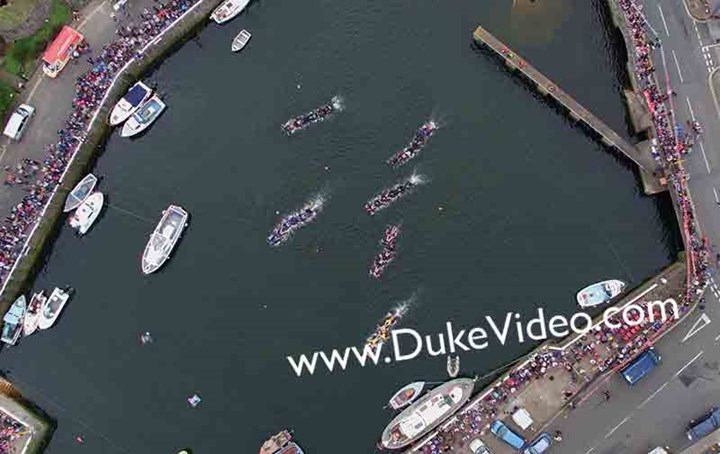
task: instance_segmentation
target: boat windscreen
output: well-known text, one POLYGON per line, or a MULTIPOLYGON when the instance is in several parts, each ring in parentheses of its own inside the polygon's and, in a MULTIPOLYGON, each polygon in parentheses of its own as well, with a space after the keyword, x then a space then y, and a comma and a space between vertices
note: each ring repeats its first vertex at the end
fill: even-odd
POLYGON ((145 97, 147 93, 147 91, 143 86, 139 85, 134 85, 125 96, 126 99, 131 105, 135 106, 139 104, 145 97))

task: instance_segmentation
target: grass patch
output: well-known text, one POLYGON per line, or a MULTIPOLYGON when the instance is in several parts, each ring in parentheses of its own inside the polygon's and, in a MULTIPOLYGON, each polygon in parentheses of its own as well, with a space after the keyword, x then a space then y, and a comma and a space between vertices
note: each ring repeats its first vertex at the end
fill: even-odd
POLYGON ((49 18, 49 22, 45 23, 37 32, 30 36, 15 41, 10 45, 3 64, 3 68, 8 72, 16 75, 27 74, 33 70, 37 59, 51 41, 62 27, 64 25, 70 22, 72 17, 72 12, 68 5, 62 0, 53 0, 49 18))
POLYGON ((39 1, 37 0, 13 0, 11 4, 4 6, 0 8, 0 29, 9 30, 23 24, 34 9, 39 1))
POLYGON ((0 80, 0 118, 2 118, 12 104, 13 100, 13 95, 15 94, 15 90, 13 86, 4 81, 0 80))

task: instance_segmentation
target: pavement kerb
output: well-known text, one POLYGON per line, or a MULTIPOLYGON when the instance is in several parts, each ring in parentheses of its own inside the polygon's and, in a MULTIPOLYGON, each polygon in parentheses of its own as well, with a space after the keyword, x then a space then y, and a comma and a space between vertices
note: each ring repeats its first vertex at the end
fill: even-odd
POLYGON ((708 82, 711 93, 718 117, 720 117, 720 106, 718 103, 718 99, 713 84, 713 78, 716 72, 720 71, 720 67, 717 67, 709 74, 708 78, 708 82))
POLYGON ((687 13, 690 17, 692 19, 697 22, 704 23, 709 22, 712 18, 712 16, 707 18, 698 17, 692 13, 688 5, 687 4, 687 0, 683 0, 682 2, 687 13))

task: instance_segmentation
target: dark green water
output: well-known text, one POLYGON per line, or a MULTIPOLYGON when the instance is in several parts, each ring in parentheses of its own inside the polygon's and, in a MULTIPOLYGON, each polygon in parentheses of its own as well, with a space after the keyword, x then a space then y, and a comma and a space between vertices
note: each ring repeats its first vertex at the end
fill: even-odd
MULTIPOLYGON (((320 0, 270 2, 263 0, 225 27, 211 25, 148 76, 165 93, 169 109, 145 136, 132 142, 112 136, 96 167, 109 202, 146 220, 109 208, 87 237, 78 239, 64 227, 37 282, 39 287, 70 284, 78 290, 56 327, 25 340, 19 347, 1 352, 0 364, 23 391, 60 422, 49 453, 171 453, 188 446, 198 453, 255 453, 266 436, 289 425, 308 453, 369 453, 390 415, 381 407, 398 387, 417 379, 440 380, 446 375, 444 358, 424 358, 397 364, 296 378, 284 357, 361 343, 392 305, 416 292, 420 295, 402 325, 427 333, 441 332, 447 320, 466 327, 511 310, 531 314, 539 305, 554 313, 573 313, 575 291, 588 283, 616 276, 635 285, 669 262, 678 248, 673 220, 663 199, 643 197, 629 164, 597 144, 484 53, 472 49, 471 32, 482 23, 623 134, 627 133, 620 91, 622 61, 606 30, 601 2, 583 5, 567 0, 469 2, 320 0), (139 257, 161 211, 172 202, 191 212, 191 224, 170 263, 160 272, 147 278, 139 272, 139 257), (323 215, 282 248, 270 249, 264 239, 281 213, 295 208, 320 190, 329 196, 323 215), (431 181, 407 199, 371 218, 361 208, 368 196, 416 168, 431 181), (418 158, 402 171, 392 171, 383 163, 432 114, 443 126, 418 158), (290 116, 317 106, 337 93, 345 99, 346 111, 289 139, 278 128, 290 116), (403 222, 399 257, 379 283, 367 278, 367 269, 386 223, 403 222), (229 53, 231 38, 243 27, 254 33, 250 45, 240 54, 229 53), (197 391, 204 399, 199 408, 190 409, 185 399, 197 391), (141 347, 137 336, 149 329, 156 341, 141 347), (73 441, 79 432, 87 439, 83 447, 73 441)), ((462 356, 462 370, 467 375, 487 372, 532 347, 515 344, 462 356)))

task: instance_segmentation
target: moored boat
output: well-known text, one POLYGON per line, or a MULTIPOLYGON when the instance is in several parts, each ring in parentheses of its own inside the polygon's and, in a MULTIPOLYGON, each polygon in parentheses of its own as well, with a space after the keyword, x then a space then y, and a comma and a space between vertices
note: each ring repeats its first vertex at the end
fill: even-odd
POLYGON ((626 285, 625 283, 619 280, 606 280, 588 286, 577 293, 576 298, 580 307, 585 308, 598 306, 609 302, 623 291, 626 285))
POLYGON ((145 102, 149 99, 152 94, 152 89, 146 85, 141 81, 137 81, 118 102, 111 111, 109 118, 109 124, 112 126, 117 126, 125 121, 145 102))
POLYGON ((246 45, 252 36, 251 33, 244 29, 233 39, 231 48, 232 52, 237 52, 243 49, 246 45))
POLYGON ((24 336, 28 336, 34 333, 38 328, 38 321, 40 314, 40 310, 48 298, 44 295, 44 291, 40 291, 33 295, 27 307, 23 323, 23 332, 24 336))
POLYGON ((90 173, 83 178, 71 191, 66 199, 63 210, 65 212, 69 212, 77 208, 92 192, 97 184, 98 180, 97 177, 90 173))
POLYGON ((26 310, 26 299, 24 295, 22 295, 16 299, 4 316, 3 321, 2 333, 0 339, 3 342, 10 345, 15 345, 23 330, 23 323, 26 310))
POLYGON ((123 126, 121 133, 121 137, 130 137, 138 134, 148 128, 161 114, 165 110, 166 104, 157 95, 153 95, 151 98, 141 105, 137 112, 133 113, 123 126))
POLYGON ((163 213, 162 218, 151 235, 142 256, 142 270, 144 274, 149 274, 154 272, 162 266, 169 257, 172 251, 186 226, 189 215, 183 208, 171 204, 163 213))
POLYGON ((420 395, 425 386, 425 382, 414 382, 405 386, 396 392, 389 401, 389 405, 393 410, 397 410, 413 403, 420 395))
POLYGON ((264 442, 260 449, 260 454, 304 454, 304 452, 297 443, 293 441, 291 433, 287 430, 283 430, 270 438, 264 442))
POLYGON ((226 0, 212 12, 210 18, 218 24, 222 24, 229 21, 241 13, 248 4, 250 0, 226 0))
POLYGON ((385 449, 401 449, 413 443, 437 427, 457 412, 470 397, 474 388, 475 379, 459 378, 447 382, 433 389, 417 400, 391 421, 382 433, 380 443, 385 449))
POLYGON ((450 378, 455 378, 459 374, 460 364, 460 357, 458 356, 453 357, 449 355, 447 358, 446 367, 448 374, 450 378))
POLYGON ((70 296, 69 292, 56 287, 41 308, 38 323, 38 328, 42 330, 47 329, 53 326, 67 302, 70 296))
POLYGON ((94 192, 78 207, 69 221, 70 225, 77 230, 80 235, 85 235, 97 218, 103 207, 104 201, 104 195, 100 192, 94 192))

